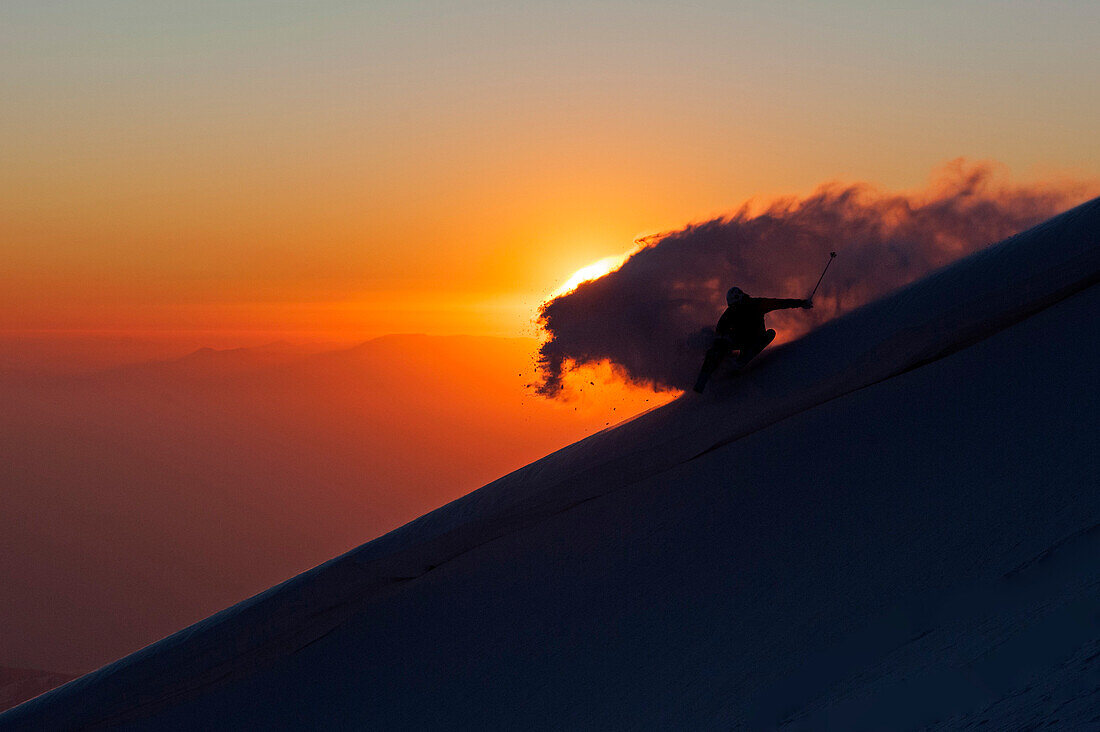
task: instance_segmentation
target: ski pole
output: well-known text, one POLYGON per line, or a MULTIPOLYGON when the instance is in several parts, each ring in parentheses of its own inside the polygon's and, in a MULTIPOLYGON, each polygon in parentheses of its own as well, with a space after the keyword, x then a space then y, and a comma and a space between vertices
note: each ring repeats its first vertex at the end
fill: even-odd
POLYGON ((830 258, 827 264, 809 297, 808 300, 812 300, 814 295, 816 292, 827 271, 833 260, 837 255, 835 251, 830 253, 830 258))

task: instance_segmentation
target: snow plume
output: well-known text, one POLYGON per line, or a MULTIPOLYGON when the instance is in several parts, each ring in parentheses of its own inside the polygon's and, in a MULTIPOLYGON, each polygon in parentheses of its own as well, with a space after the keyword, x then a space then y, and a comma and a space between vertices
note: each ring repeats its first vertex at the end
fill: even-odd
POLYGON ((826 184, 805 199, 785 198, 754 210, 750 202, 735 214, 639 240, 640 248, 617 270, 542 304, 538 321, 549 337, 538 352, 542 380, 536 390, 549 397, 563 394, 563 376, 570 368, 608 361, 626 380, 658 389, 681 389, 693 379, 725 303, 724 292, 735 284, 754 296, 807 297, 833 249, 839 254, 814 299, 814 310, 779 311, 768 316, 769 326, 778 329, 780 341, 788 340, 973 251, 1025 229, 1084 199, 1093 187, 1075 183, 1016 185, 1004 183, 995 166, 954 161, 943 167, 927 190, 916 194, 885 193, 865 184, 826 184))

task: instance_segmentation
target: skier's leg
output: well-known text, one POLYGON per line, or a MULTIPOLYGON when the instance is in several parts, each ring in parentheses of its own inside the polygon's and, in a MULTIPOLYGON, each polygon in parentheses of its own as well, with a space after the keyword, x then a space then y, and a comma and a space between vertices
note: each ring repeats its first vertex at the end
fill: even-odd
POLYGON ((732 349, 732 344, 727 338, 716 338, 706 353, 704 358, 703 369, 708 375, 713 372, 730 353, 732 349))
POLYGON ((732 351, 732 343, 729 339, 722 337, 717 337, 705 355, 703 364, 693 390, 697 392, 702 392, 710 376, 718 367, 722 361, 732 351))
POLYGON ((741 349, 737 362, 737 367, 739 368, 745 365, 755 357, 775 339, 777 333, 772 329, 768 329, 762 334, 761 338, 751 345, 741 349))

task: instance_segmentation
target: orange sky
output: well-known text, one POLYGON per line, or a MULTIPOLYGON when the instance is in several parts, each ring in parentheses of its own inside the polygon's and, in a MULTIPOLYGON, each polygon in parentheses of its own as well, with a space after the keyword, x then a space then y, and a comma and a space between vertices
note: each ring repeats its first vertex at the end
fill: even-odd
POLYGON ((302 8, 252 1, 198 10, 163 2, 65 10, 19 0, 0 10, 3 165, 0 169, 0 329, 97 329, 274 331, 353 339, 394 332, 530 335, 537 304, 582 265, 629 250, 634 238, 731 210, 752 196, 807 192, 823 180, 867 180, 898 189, 920 186, 934 166, 959 155, 1003 161, 1019 176, 1064 172, 1086 178, 1100 174, 1100 149, 1093 129, 1100 103, 1089 91, 1100 70, 1092 47, 1099 20, 1093 3, 999 9, 995 18, 974 4, 935 12, 920 5, 889 10, 851 3, 777 10, 769 4, 703 2, 688 8, 629 3, 493 6, 475 2, 353 6, 328 0, 302 8))

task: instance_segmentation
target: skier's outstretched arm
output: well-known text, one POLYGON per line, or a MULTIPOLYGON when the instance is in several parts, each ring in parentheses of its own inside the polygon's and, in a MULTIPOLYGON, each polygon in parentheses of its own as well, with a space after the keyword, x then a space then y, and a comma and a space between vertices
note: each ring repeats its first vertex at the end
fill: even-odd
POLYGON ((813 306, 811 300, 797 299, 770 298, 756 298, 763 312, 768 312, 781 309, 802 308, 809 308, 813 306))

